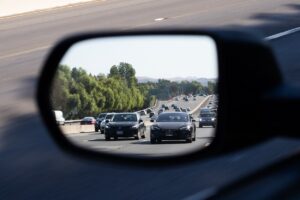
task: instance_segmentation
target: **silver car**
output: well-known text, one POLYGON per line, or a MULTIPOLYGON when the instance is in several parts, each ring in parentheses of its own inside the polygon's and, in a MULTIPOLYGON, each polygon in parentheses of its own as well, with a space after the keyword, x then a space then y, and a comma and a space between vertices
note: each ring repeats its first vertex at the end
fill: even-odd
POLYGON ((101 122, 100 126, 100 130, 101 134, 104 134, 104 130, 107 123, 108 120, 108 122, 112 120, 115 114, 116 113, 107 113, 107 114, 104 120, 101 122))

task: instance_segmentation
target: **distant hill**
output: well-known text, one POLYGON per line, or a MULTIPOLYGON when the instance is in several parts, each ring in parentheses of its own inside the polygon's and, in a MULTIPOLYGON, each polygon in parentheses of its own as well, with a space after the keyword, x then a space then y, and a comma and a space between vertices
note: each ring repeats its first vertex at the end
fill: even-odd
MULTIPOLYGON (((208 81, 212 82, 216 82, 216 79, 208 78, 191 77, 174 77, 172 78, 164 78, 164 79, 176 82, 187 81, 196 81, 201 83, 202 85, 207 86, 208 81)), ((137 77, 139 83, 154 82, 158 82, 158 79, 149 77, 137 77)))

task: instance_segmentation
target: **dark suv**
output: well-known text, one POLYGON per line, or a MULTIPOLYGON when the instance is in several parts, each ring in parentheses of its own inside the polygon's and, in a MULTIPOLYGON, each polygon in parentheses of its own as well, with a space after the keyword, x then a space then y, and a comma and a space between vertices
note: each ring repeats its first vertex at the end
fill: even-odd
POLYGON ((202 109, 200 110, 199 121, 199 128, 202 128, 204 126, 210 126, 215 127, 217 122, 216 120, 216 116, 215 112, 211 111, 213 110, 207 109, 202 109))

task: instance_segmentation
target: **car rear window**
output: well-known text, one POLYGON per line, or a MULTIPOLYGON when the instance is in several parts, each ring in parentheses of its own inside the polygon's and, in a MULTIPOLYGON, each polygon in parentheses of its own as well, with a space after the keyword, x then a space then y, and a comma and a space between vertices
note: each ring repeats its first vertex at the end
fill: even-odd
POLYGON ((113 122, 133 122, 137 121, 137 116, 134 114, 116 114, 114 117, 113 122))
POLYGON ((108 114, 107 116, 106 114, 106 119, 112 119, 114 115, 112 114, 108 114))

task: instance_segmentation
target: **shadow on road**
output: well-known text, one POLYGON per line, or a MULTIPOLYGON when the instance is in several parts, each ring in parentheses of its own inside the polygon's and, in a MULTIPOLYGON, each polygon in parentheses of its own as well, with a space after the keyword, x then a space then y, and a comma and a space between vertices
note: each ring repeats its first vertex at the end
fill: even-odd
POLYGON ((165 144, 187 144, 187 142, 185 141, 175 140, 177 141, 171 140, 173 141, 168 140, 164 140, 164 141, 159 142, 161 143, 151 144, 150 141, 139 141, 133 142, 130 144, 135 144, 150 145, 165 144))
POLYGON ((128 141, 135 140, 137 139, 131 138, 118 138, 117 140, 113 139, 113 138, 109 140, 105 140, 104 138, 100 138, 96 139, 91 139, 86 141, 97 142, 101 141, 106 142, 121 141, 128 141))

